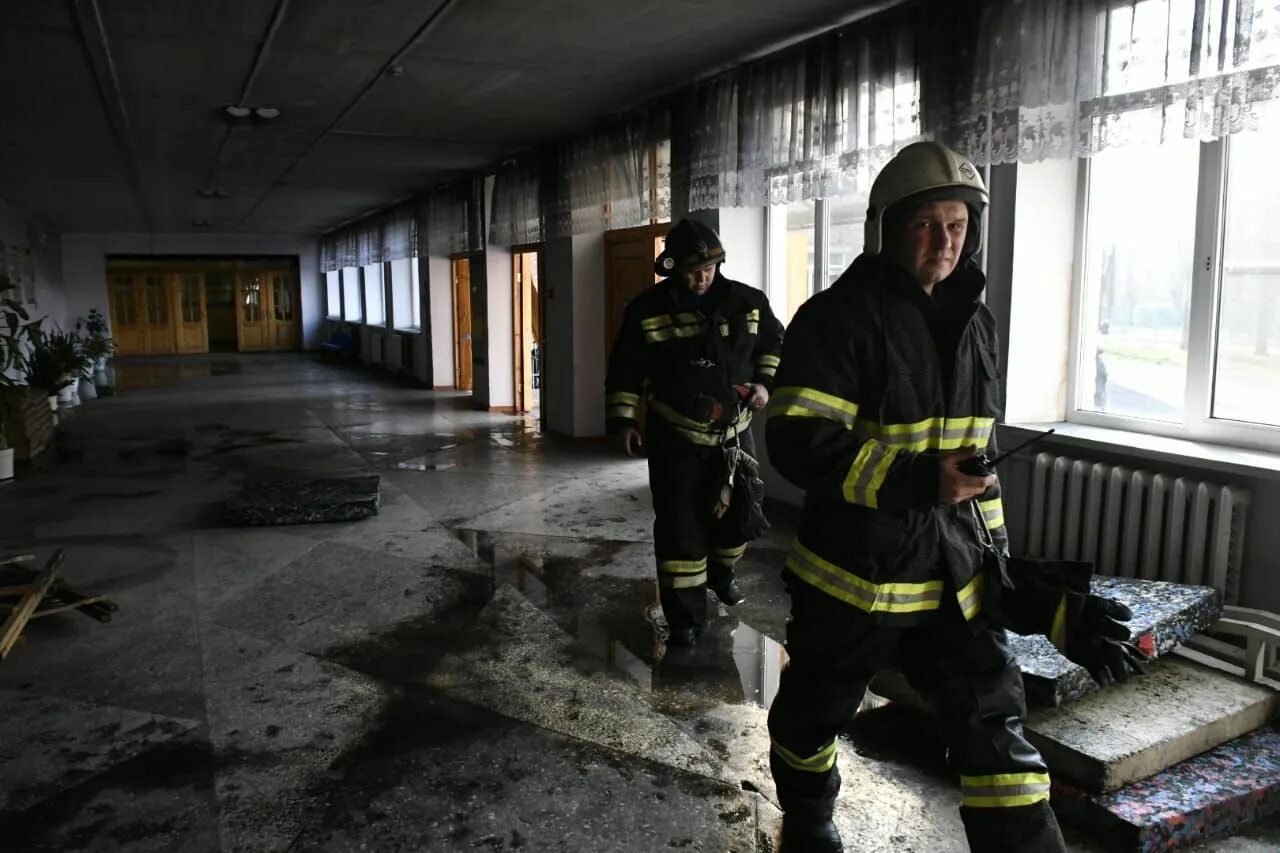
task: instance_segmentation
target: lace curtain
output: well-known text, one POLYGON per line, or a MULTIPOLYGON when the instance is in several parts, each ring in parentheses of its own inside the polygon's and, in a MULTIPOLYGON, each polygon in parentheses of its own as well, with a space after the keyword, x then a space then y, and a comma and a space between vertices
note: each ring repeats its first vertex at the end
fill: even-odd
POLYGON ((901 148, 920 137, 920 84, 917 71, 912 9, 858 23, 740 67, 691 88, 686 95, 686 109, 692 120, 689 160, 690 209, 769 205, 864 192, 879 168, 901 148))
POLYGON ((545 236, 553 237, 648 224, 651 218, 669 218, 670 193, 653 193, 650 187, 661 178, 662 162, 655 154, 668 149, 663 146, 669 135, 669 113, 661 106, 654 105, 619 116, 609 117, 587 130, 563 140, 545 155, 551 159, 543 178, 545 236), (655 158, 658 162, 658 174, 653 171, 655 158))
POLYGON ((320 241, 320 264, 322 272, 339 270, 345 267, 355 267, 412 257, 418 254, 417 222, 414 202, 406 202, 392 208, 378 212, 322 235, 320 241))
POLYGON ((535 155, 525 155, 502 164, 495 175, 489 231, 489 243, 501 246, 511 246, 541 242, 544 238, 543 215, 543 160, 535 155))
POLYGON ((926 125, 934 134, 982 164, 1089 156, 1110 146, 1136 142, 1154 144, 1175 138, 1212 139, 1260 125, 1260 113, 1254 106, 1280 93, 1280 11, 1274 4, 1242 0, 1003 0, 996 2, 937 0, 926 20, 928 49, 923 51, 926 125), (947 52, 947 43, 962 45, 947 52))
POLYGON ((472 198, 474 181, 468 179, 455 182, 431 193, 427 207, 427 246, 429 255, 446 256, 472 251, 479 249, 479 231, 473 224, 472 198))

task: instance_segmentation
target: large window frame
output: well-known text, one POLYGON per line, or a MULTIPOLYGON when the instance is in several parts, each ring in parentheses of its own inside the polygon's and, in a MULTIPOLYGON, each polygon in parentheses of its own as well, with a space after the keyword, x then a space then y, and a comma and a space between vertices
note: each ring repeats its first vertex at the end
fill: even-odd
POLYGON ((1179 423, 1081 409, 1079 394, 1085 386, 1081 371, 1087 368, 1083 348, 1087 289, 1087 258, 1089 231, 1090 158, 1079 160, 1075 244, 1066 416, 1068 422, 1221 445, 1280 452, 1280 426, 1232 420, 1212 416, 1219 342, 1219 319, 1222 301, 1225 245, 1225 223, 1230 157, 1230 137, 1200 143, 1192 281, 1188 318, 1184 414, 1179 423))

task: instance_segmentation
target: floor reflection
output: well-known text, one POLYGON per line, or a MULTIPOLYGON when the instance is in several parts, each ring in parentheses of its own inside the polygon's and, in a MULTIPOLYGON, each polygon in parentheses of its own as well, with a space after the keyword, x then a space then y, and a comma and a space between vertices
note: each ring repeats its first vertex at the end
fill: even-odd
POLYGON ((511 585, 565 628, 595 660, 647 693, 658 694, 664 705, 673 709, 690 709, 711 704, 751 705, 767 708, 777 693, 781 673, 787 659, 782 644, 733 615, 721 605, 711 605, 708 624, 696 647, 679 648, 666 645, 667 628, 657 601, 657 588, 652 576, 627 580, 587 575, 590 565, 574 558, 556 559, 554 580, 545 572, 546 555, 531 555, 527 547, 509 546, 501 535, 477 530, 458 530, 458 535, 477 557, 492 567, 494 583, 511 585))

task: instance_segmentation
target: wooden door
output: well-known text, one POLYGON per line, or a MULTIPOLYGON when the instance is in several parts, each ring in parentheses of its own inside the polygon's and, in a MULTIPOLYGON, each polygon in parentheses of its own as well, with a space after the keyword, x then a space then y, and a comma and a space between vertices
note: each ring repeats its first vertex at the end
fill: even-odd
POLYGON ((267 310, 265 303, 267 298, 265 274, 259 271, 238 272, 236 279, 236 295, 237 349, 242 352, 255 351, 264 351, 270 349, 270 333, 267 310))
POLYGON ((469 259, 462 258, 452 260, 454 319, 455 361, 455 387, 459 390, 472 390, 473 375, 471 293, 469 259))
POLYGON ((166 275, 158 272, 144 274, 143 282, 144 321, 146 346, 145 351, 149 354, 173 354, 176 350, 176 337, 172 301, 166 275))
POLYGON ((141 277, 123 274, 109 276, 108 285, 108 295, 111 332, 121 355, 137 355, 146 353, 146 330, 143 322, 142 293, 141 277))
POLYGON ((625 309, 631 300, 660 280, 655 274, 654 261, 662 249, 662 240, 670 224, 660 224, 609 232, 605 234, 606 244, 605 271, 606 303, 605 329, 606 355, 610 352, 620 329, 625 309))
POLYGON ((269 300, 270 308, 270 349, 275 350, 297 350, 299 346, 298 320, 296 308, 297 302, 297 284, 292 273, 285 271, 273 271, 266 274, 270 284, 269 300))
POLYGON ((208 351, 208 334, 204 274, 199 272, 178 273, 171 277, 171 298, 177 309, 176 315, 177 327, 176 331, 177 349, 178 353, 203 353, 208 351))
POLYGON ((534 351, 539 345, 539 331, 537 298, 538 290, 538 269, 539 253, 535 250, 513 254, 513 369, 516 412, 530 412, 537 403, 534 387, 534 351))

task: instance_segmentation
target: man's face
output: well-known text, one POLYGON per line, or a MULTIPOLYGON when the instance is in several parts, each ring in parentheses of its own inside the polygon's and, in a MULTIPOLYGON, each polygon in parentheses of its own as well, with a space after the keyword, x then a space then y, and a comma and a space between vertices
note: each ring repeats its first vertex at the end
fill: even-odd
POLYGON ((927 202, 919 206, 904 222, 896 244, 895 261, 917 280, 926 291, 931 292, 934 285, 950 276, 959 262, 967 233, 969 213, 967 206, 962 201, 944 200, 927 202))
POLYGON ((685 287, 696 296, 703 296, 710 287, 715 277, 717 264, 712 264, 693 271, 680 273, 685 287))

